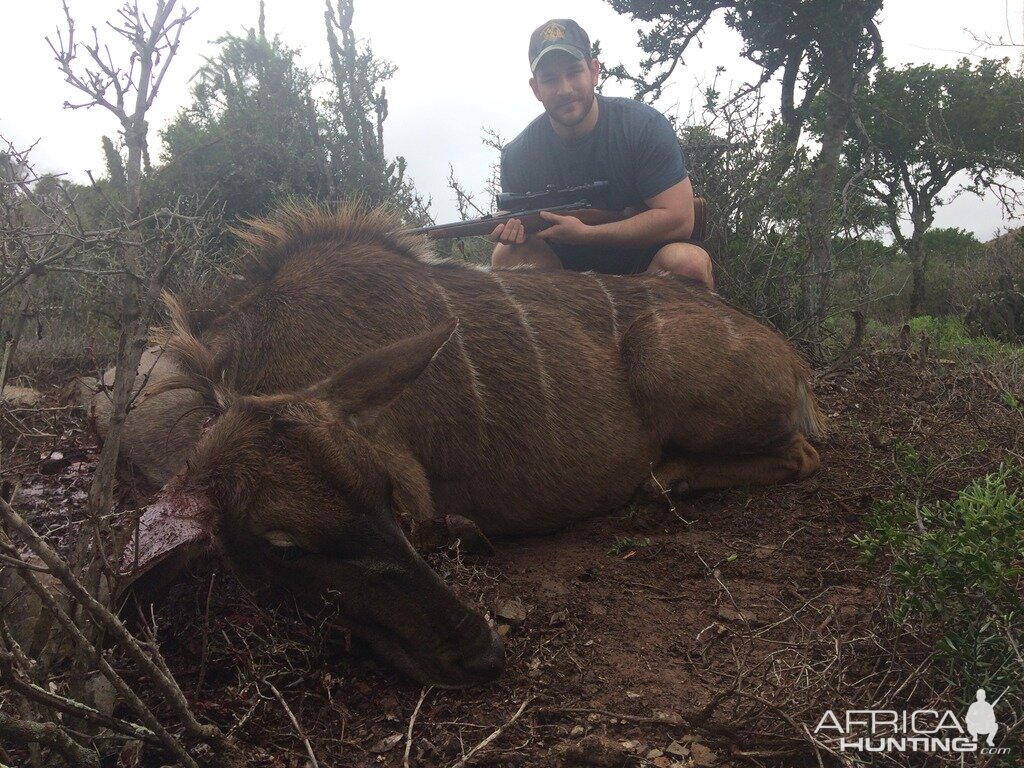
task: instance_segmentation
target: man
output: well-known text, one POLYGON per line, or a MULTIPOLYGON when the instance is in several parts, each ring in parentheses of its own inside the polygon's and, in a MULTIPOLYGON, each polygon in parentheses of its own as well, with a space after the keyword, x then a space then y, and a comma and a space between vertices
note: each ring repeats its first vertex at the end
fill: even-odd
POLYGON ((694 220, 693 191, 678 140, 667 119, 651 107, 630 99, 605 97, 595 94, 600 70, 599 62, 592 57, 589 36, 574 20, 557 19, 540 26, 531 37, 528 56, 533 74, 529 85, 546 110, 501 151, 501 181, 504 192, 541 192, 551 185, 561 188, 608 180, 609 188, 599 207, 615 210, 632 209, 638 212, 621 221, 589 226, 574 217, 547 212, 541 214, 552 226, 528 236, 518 218, 496 226, 490 237, 497 244, 492 255, 492 267, 503 268, 527 264, 543 269, 591 270, 614 274, 655 273, 665 271, 713 285, 711 261, 704 249, 685 241, 692 232, 694 220))

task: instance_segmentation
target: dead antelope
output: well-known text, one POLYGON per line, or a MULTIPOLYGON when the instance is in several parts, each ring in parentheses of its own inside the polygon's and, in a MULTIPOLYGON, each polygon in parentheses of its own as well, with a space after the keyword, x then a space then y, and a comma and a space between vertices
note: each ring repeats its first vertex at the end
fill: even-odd
MULTIPOLYGON (((272 220, 254 222, 241 234, 251 249, 252 272, 240 289, 200 323, 171 301, 173 324, 165 342, 177 369, 159 388, 197 391, 210 417, 191 454, 166 463, 181 470, 143 521, 140 551, 126 554, 144 570, 182 544, 210 539, 244 578, 290 586, 297 595, 330 595, 352 626, 386 659, 419 681, 456 686, 492 679, 504 665, 501 643, 483 619, 466 608, 411 547, 396 517, 422 522, 452 516, 470 520, 486 535, 522 534, 552 529, 621 506, 646 487, 692 490, 803 479, 816 470, 819 456, 807 439, 819 433, 821 421, 802 360, 779 335, 706 290, 665 276, 610 277, 566 272, 492 271, 430 260, 420 240, 393 233, 397 223, 384 214, 345 209, 334 214, 293 209, 272 220)), ((153 420, 153 440, 170 425, 153 420)))

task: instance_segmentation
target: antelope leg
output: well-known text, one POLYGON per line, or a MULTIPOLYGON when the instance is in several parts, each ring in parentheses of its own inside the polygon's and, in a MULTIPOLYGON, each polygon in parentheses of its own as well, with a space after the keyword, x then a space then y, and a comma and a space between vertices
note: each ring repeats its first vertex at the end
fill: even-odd
POLYGON ((666 458, 655 470, 643 489, 645 495, 652 498, 661 496, 666 493, 677 494, 691 491, 749 485, 762 485, 803 479, 813 474, 819 464, 818 451, 801 435, 797 435, 777 451, 749 455, 731 456, 683 456, 666 458))

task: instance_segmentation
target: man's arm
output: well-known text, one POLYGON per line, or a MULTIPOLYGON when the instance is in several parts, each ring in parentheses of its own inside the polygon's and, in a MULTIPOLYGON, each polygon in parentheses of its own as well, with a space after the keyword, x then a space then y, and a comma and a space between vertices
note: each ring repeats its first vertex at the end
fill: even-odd
POLYGON ((553 242, 631 248, 643 248, 688 239, 692 234, 695 216, 692 183, 688 177, 644 202, 649 209, 621 221, 587 226, 574 217, 545 212, 540 215, 553 225, 538 233, 539 237, 553 242))

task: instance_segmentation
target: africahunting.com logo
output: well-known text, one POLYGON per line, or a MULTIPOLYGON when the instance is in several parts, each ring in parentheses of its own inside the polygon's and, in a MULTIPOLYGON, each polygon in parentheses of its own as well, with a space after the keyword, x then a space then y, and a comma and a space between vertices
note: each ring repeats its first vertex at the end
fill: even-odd
POLYGON ((1004 755, 1009 753, 1009 747, 995 747, 995 737, 999 730, 995 709, 1005 692, 990 704, 985 689, 977 689, 975 699, 961 720, 952 710, 927 709, 908 711, 876 709, 848 710, 838 713, 830 709, 823 715, 814 730, 815 734, 838 741, 838 751, 845 752, 901 753, 905 752, 954 753, 975 753, 987 755, 1004 755))

